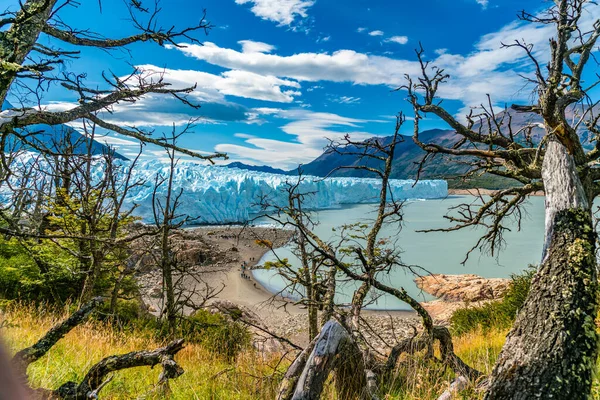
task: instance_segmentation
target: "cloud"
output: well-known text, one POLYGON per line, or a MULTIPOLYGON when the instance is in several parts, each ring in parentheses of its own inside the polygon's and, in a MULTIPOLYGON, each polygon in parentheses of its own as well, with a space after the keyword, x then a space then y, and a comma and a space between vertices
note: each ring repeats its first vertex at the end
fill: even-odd
POLYGON ((490 0, 476 0, 476 2, 480 5, 481 5, 482 8, 485 9, 488 7, 489 1, 490 0))
POLYGON ((347 96, 343 96, 333 99, 333 101, 341 104, 355 104, 360 103, 361 99, 362 98, 357 97, 347 96))
POLYGON ((236 3, 241 5, 249 3, 252 4, 251 10, 254 14, 262 19, 271 21, 276 23, 280 26, 287 26, 292 24, 296 18, 306 18, 308 15, 307 10, 314 5, 315 0, 235 0, 236 3))
POLYGON ((245 53, 270 53, 277 48, 272 45, 266 43, 253 41, 249 40, 242 40, 237 42, 242 45, 242 51, 245 53))
POLYGON ((371 36, 380 36, 384 35, 384 32, 380 30, 375 30, 368 33, 371 36))
MULTIPOLYGON (((296 97, 301 95, 299 82, 287 79, 281 79, 269 74, 259 74, 244 70, 229 70, 217 75, 195 70, 181 70, 160 68, 152 65, 142 65, 137 67, 146 73, 153 72, 161 75, 166 82, 170 83, 175 87, 188 87, 198 85, 191 95, 202 101, 225 102, 225 95, 276 102, 289 103, 293 102, 296 97)), ((248 47, 265 49, 269 45, 245 41, 244 48, 248 51, 248 47)), ((242 54, 253 55, 266 55, 259 52, 246 52, 242 54)))
POLYGON ((407 43, 408 41, 408 37, 406 36, 393 36, 383 40, 386 42, 391 42, 403 45, 407 43))
POLYGON ((390 58, 364 54, 351 50, 339 50, 332 53, 323 52, 319 53, 300 53, 287 56, 283 56, 276 54, 248 53, 221 47, 211 42, 205 42, 203 46, 186 43, 184 48, 176 48, 187 55, 224 68, 248 71, 262 75, 269 75, 310 82, 324 81, 341 82, 351 82, 356 84, 383 85, 398 85, 404 82, 404 73, 416 74, 420 70, 418 64, 413 60, 395 60, 390 58))
MULTIPOLYGON (((299 53, 287 56, 278 54, 248 53, 220 47, 213 43, 208 42, 201 46, 190 44, 178 49, 187 55, 227 69, 248 71, 260 75, 271 76, 303 82, 347 82, 359 85, 385 85, 392 88, 396 88, 406 83, 405 74, 417 77, 420 73, 420 67, 416 59, 399 59, 362 53, 351 50, 339 50, 332 53, 325 52, 315 53, 299 53)), ((522 86, 523 81, 514 70, 507 70, 518 58, 512 49, 503 55, 503 50, 490 48, 499 37, 484 37, 472 54, 466 56, 447 53, 435 56, 431 64, 444 68, 451 76, 447 83, 441 86, 439 95, 443 98, 462 101, 467 105, 479 105, 488 93, 493 94, 495 99, 504 101, 515 96, 525 97, 518 93, 522 86)))
POLYGON ((361 33, 367 30, 367 28, 365 27, 359 27, 358 29, 357 27, 357 32, 360 33, 361 33))
POLYGON ((291 121, 281 127, 282 131, 290 137, 281 138, 289 140, 278 140, 262 138, 249 135, 244 145, 228 144, 220 144, 215 147, 215 151, 226 152, 235 159, 242 158, 249 159, 258 164, 266 164, 281 168, 295 168, 298 164, 308 162, 322 154, 324 146, 328 143, 327 139, 339 139, 348 133, 354 140, 366 139, 375 135, 361 130, 361 125, 370 121, 346 117, 331 113, 315 112, 304 110, 285 110, 268 108, 270 109, 252 109, 258 113, 263 112, 273 116, 291 121))

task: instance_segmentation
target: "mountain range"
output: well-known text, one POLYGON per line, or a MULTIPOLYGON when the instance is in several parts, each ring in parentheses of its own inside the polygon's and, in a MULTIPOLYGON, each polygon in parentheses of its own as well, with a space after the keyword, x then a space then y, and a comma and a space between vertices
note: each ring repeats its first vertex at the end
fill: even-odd
MULTIPOLYGON (((514 181, 507 179, 487 174, 464 181, 460 177, 471 168, 463 162, 459 162, 458 158, 439 154, 432 160, 424 164, 419 178, 426 179, 448 179, 450 188, 460 188, 477 187, 493 189, 499 189, 515 185, 514 181)), ((353 153, 357 152, 355 146, 339 147, 336 152, 328 150, 312 161, 299 167, 305 175, 320 176, 375 177, 372 173, 363 169, 341 168, 360 165, 377 166, 373 164, 367 164, 353 153)), ((397 145, 392 170, 392 179, 415 179, 420 163, 425 153, 413 140, 411 136, 403 136, 401 142, 397 145)), ((506 125, 510 119, 513 134, 518 137, 517 141, 525 142, 524 133, 516 134, 523 128, 528 125, 533 127, 527 137, 536 146, 545 134, 541 117, 533 113, 526 113, 509 110, 497 115, 497 121, 504 117, 503 133, 507 134, 506 125)), ((460 138, 454 130, 430 129, 420 133, 419 137, 422 143, 434 143, 447 147, 452 147, 460 138)), ((580 124, 579 133, 584 147, 588 149, 592 146, 589 135, 584 124, 580 124)), ((238 163, 228 164, 237 168, 262 171, 272 167, 259 167, 238 163)), ((481 128, 483 134, 489 129, 476 123, 471 130, 477 131, 481 128)), ((375 138, 385 144, 390 144, 392 136, 375 138)), ((295 168, 289 171, 279 171, 288 175, 297 175, 299 169, 295 168)), ((567 114, 572 118, 577 117, 573 109, 567 114)), ((596 106, 593 112, 600 112, 600 107, 596 106)))

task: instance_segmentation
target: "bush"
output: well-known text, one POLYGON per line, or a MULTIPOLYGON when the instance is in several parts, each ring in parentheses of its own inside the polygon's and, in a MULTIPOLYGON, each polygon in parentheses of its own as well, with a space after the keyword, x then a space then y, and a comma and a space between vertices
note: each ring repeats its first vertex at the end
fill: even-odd
POLYGON ((190 343, 198 344, 215 354, 224 358, 228 361, 233 361, 243 351, 250 347, 251 335, 246 326, 218 313, 214 314, 202 309, 195 311, 193 315, 179 318, 175 332, 170 333, 166 323, 153 317, 142 318, 127 326, 140 335, 148 335, 153 339, 163 340, 175 337, 184 339, 190 343))
POLYGON ((32 250, 28 251, 15 239, 0 239, 0 297, 11 299, 29 300, 43 302, 64 302, 68 299, 76 296, 81 283, 81 277, 73 273, 74 265, 54 246, 42 244, 32 245, 32 250), (44 271, 40 270, 40 265, 44 267, 44 271))
POLYGON ((180 328, 182 336, 188 341, 201 344, 206 348, 224 357, 228 360, 234 360, 238 354, 250 346, 250 340, 251 336, 246 326, 232 320, 221 314, 213 314, 205 310, 198 310, 192 315, 181 320, 180 328))
POLYGON ((518 312, 523 305, 530 289, 531 280, 537 268, 531 265, 530 268, 526 270, 521 274, 511 276, 512 281, 508 290, 502 300, 490 302, 480 306, 469 307, 455 311, 450 319, 452 330, 457 334, 461 334, 470 332, 480 329, 487 331, 493 328, 501 329, 506 328, 512 325, 518 312))

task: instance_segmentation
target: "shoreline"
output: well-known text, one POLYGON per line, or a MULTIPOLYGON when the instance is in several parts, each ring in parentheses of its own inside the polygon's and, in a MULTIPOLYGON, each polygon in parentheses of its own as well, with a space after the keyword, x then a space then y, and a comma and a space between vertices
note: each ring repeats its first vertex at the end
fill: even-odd
MULTIPOLYGON (((448 189, 448 196, 455 195, 463 195, 478 196, 482 195, 487 196, 492 196, 502 190, 496 189, 470 188, 472 189, 448 189)), ((530 196, 543 196, 546 194, 542 191, 537 191, 528 195, 530 196)))

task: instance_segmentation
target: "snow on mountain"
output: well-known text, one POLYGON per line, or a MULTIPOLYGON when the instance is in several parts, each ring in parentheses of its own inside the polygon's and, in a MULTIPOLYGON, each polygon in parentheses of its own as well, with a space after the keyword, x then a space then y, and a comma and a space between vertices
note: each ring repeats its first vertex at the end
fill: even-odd
MULTIPOLYGON (((177 192, 183 188, 179 213, 199 217, 198 222, 213 224, 243 222, 248 221, 253 214, 260 211, 259 202, 261 198, 268 198, 270 204, 283 205, 287 203, 286 184, 296 182, 297 177, 231 168, 200 165, 192 162, 180 162, 174 173, 174 187, 177 192)), ((372 203, 377 201, 381 185, 380 180, 374 179, 341 177, 324 179, 306 175, 300 186, 300 193, 315 193, 305 197, 305 208, 310 209, 336 208, 344 204, 372 203)), ((133 192, 129 201, 138 205, 136 213, 146 219, 151 217, 152 197, 154 178, 158 172, 167 177, 169 170, 168 165, 156 160, 142 162, 135 168, 134 179, 143 179, 146 183, 133 192)), ((420 181, 415 185, 413 180, 391 180, 390 185, 394 199, 426 199, 441 198, 447 195, 447 183, 443 180, 420 181)), ((165 184, 158 193, 163 193, 167 190, 165 184)))

